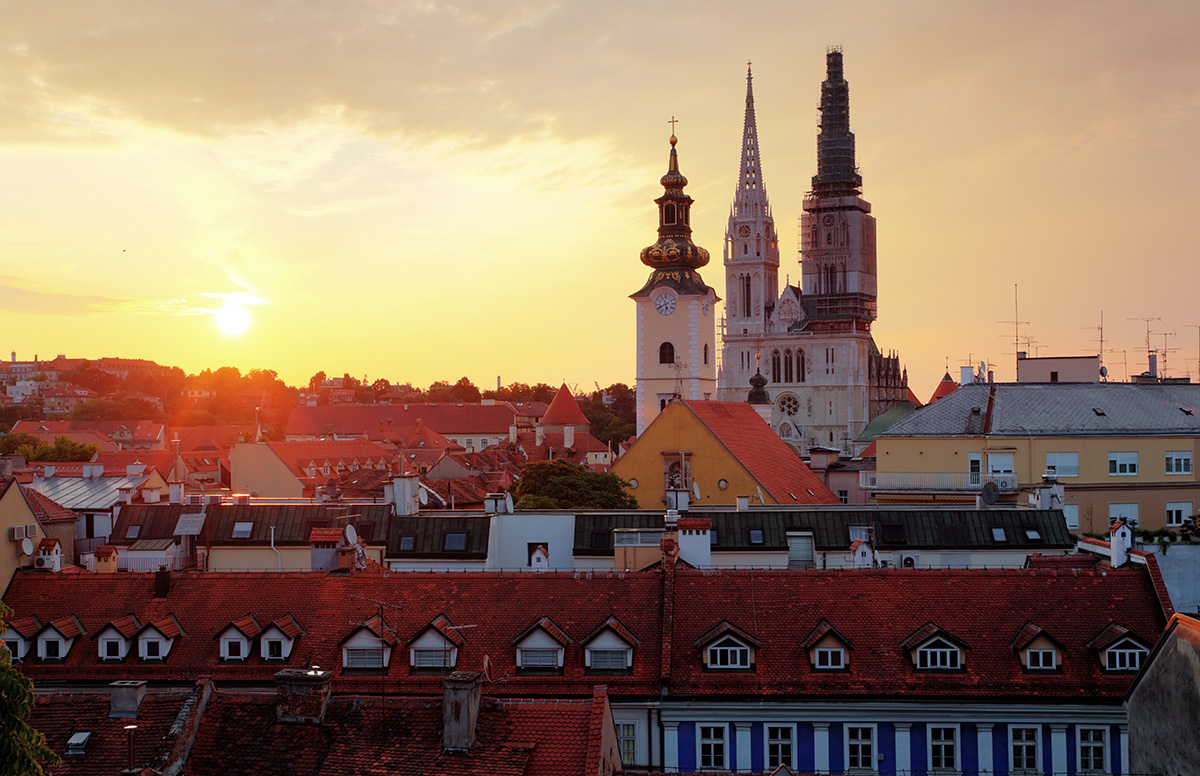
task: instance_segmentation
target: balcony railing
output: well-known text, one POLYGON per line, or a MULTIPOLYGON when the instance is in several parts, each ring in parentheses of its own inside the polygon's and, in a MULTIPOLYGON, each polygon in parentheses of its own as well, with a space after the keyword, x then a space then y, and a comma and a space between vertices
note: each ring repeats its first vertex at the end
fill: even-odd
POLYGON ((75 552, 75 557, 78 558, 84 555, 92 552, 98 547, 107 544, 109 537, 105 536, 100 537, 88 538, 81 539, 77 538, 74 542, 75 552))
POLYGON ((860 487, 865 489, 931 492, 971 492, 980 491, 987 482, 994 482, 1001 492, 1015 491, 1018 487, 1017 476, 1011 473, 997 474, 970 472, 879 472, 860 472, 860 487))

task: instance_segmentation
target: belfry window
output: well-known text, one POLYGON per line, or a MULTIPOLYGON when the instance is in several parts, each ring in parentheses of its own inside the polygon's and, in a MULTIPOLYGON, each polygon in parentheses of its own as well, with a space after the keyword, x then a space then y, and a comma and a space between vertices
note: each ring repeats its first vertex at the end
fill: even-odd
POLYGON ((742 283, 743 287, 742 291, 743 313, 743 317, 749 318, 751 315, 751 277, 748 275, 742 277, 742 283))
POLYGON ((675 203, 669 202, 664 204, 663 209, 663 225, 674 225, 677 221, 677 209, 675 203))
POLYGON ((803 350, 798 350, 796 356, 797 360, 798 382, 805 382, 805 369, 806 365, 805 360, 805 355, 803 350))
POLYGON ((674 364, 675 360, 675 353, 673 344, 670 342, 664 342, 660 345, 659 352, 659 364, 674 364))
POLYGON ((709 360, 709 347, 707 343, 705 343, 703 351, 703 363, 708 366, 709 360))
POLYGON ((776 350, 772 352, 771 361, 771 365, 772 383, 779 383, 781 375, 781 359, 779 351, 776 350))
POLYGON ((784 382, 790 383, 793 382, 793 367, 792 354, 790 349, 785 351, 783 356, 784 364, 784 382))

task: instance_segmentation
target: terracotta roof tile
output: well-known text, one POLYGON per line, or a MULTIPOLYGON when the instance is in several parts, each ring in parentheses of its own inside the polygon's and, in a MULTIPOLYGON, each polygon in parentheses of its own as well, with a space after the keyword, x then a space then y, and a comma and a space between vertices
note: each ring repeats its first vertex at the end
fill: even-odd
POLYGON ((76 513, 60 505, 34 488, 21 486, 21 492, 34 515, 39 522, 74 521, 79 518, 76 513))
POLYGON ((584 426, 590 428, 590 423, 580 408, 575 398, 565 383, 563 383, 540 420, 540 426, 584 426))
POLYGON ((141 630, 142 625, 134 615, 127 616, 114 620, 97 629, 96 633, 97 637, 110 627, 116 630, 127 639, 131 638, 141 630))

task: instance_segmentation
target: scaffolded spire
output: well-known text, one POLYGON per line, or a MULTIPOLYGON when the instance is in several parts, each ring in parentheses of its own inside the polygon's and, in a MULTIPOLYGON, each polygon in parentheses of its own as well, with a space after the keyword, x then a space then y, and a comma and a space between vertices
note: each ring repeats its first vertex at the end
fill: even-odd
POLYGON ((821 114, 820 129, 817 142, 818 170, 812 180, 813 192, 820 196, 855 196, 861 192, 862 180, 855 163, 855 138, 850 129, 848 84, 843 75, 842 50, 836 46, 827 50, 827 78, 822 84, 820 110, 821 114))

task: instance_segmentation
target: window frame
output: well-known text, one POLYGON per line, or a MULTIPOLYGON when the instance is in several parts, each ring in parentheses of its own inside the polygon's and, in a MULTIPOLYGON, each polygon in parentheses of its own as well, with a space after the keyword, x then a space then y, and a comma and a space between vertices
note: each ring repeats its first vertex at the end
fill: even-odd
POLYGON ((563 647, 517 647, 517 667, 532 669, 552 669, 557 670, 562 668, 563 654, 563 647), (528 663, 527 659, 541 653, 548 654, 554 658, 550 663, 540 662, 528 663))
POLYGON ((443 535, 442 548, 444 552, 449 552, 462 553, 467 551, 468 531, 464 530, 446 530, 443 535), (462 547, 451 547, 451 537, 461 537, 462 547))
POLYGON ((790 769, 795 769, 796 748, 796 731, 794 723, 781 725, 766 723, 763 730, 764 741, 763 752, 765 766, 769 769, 773 769, 783 764, 790 769), (774 731, 786 731, 788 737, 771 739, 774 731), (786 746, 786 760, 778 748, 786 746), (772 752, 772 747, 777 747, 776 751, 772 752))
POLYGON ((928 723, 927 728, 927 754, 928 772, 933 773, 954 773, 960 771, 961 743, 960 728, 958 724, 946 723, 928 723), (944 739, 935 742, 934 731, 952 731, 952 738, 948 740, 944 739), (935 746, 941 746, 943 750, 940 755, 943 761, 941 765, 935 767, 934 760, 935 746), (948 745, 952 748, 952 761, 949 765, 945 765, 945 753, 944 748, 948 745))
POLYGON ((917 647, 916 651, 917 655, 916 668, 921 671, 955 671, 962 670, 963 664, 961 648, 942 637, 935 636, 917 647), (953 660, 936 660, 928 659, 934 656, 953 656, 953 660), (948 663, 953 662, 953 665, 941 665, 942 661, 948 663), (945 647, 935 645, 944 643, 945 647))
POLYGON ((387 668, 387 658, 384 646, 382 645, 367 647, 363 646, 349 647, 343 647, 343 669, 360 670, 378 670, 387 668), (367 660, 377 653, 378 657, 378 665, 373 659, 367 660))
POLYGON ((750 659, 751 647, 730 635, 725 635, 705 647, 706 658, 705 667, 712 670, 724 671, 735 670, 750 670, 753 665, 750 659), (720 656, 729 656, 729 661, 723 664, 720 661, 720 656), (732 659, 733 655, 743 659, 735 663, 732 659))
POLYGON ((1040 772, 1041 742, 1041 730, 1039 725, 1031 725, 1025 726, 1014 724, 1009 726, 1009 754, 1010 772, 1014 774, 1034 774, 1040 772), (1028 749, 1032 747, 1032 759, 1033 765, 1030 767, 1016 766, 1018 746, 1024 750, 1020 759, 1025 760, 1029 759, 1028 749), (1017 731, 1033 732, 1033 741, 1024 740, 1018 741, 1016 737, 1017 731))
POLYGON ((844 762, 846 771, 856 773, 874 773, 878 771, 878 734, 877 725, 873 723, 858 723, 846 722, 844 726, 844 762), (869 740, 865 741, 860 738, 852 742, 851 730, 862 730, 869 731, 869 740), (870 748, 866 756, 867 765, 862 764, 864 755, 861 749, 864 745, 870 748), (856 755, 850 751, 853 745, 860 747, 856 755), (852 757, 858 757, 859 765, 851 765, 852 757))
POLYGON ((1026 650, 1025 655, 1025 666, 1027 670, 1040 672, 1057 670, 1059 666, 1058 661, 1058 650, 1051 648, 1031 648, 1026 650), (1049 655, 1050 665, 1044 665, 1044 659, 1046 655, 1049 655), (1038 661, 1039 665, 1034 665, 1034 655, 1039 655, 1038 661))
POLYGON ((635 765, 637 754, 637 722, 615 722, 616 733, 618 744, 618 751, 623 765, 635 765))
POLYGON ((728 725, 723 723, 696 722, 696 761, 698 770, 713 771, 728 770, 728 725), (719 732, 719 737, 713 735, 705 731, 712 731, 719 732))
POLYGON ((1108 476, 1117 476, 1121 477, 1130 476, 1137 476, 1139 472, 1138 467, 1138 451, 1112 451, 1108 453, 1108 476))
POLYGON ((1076 760, 1078 773, 1085 774, 1098 774, 1109 773, 1108 762, 1108 729, 1102 726, 1081 726, 1076 727, 1076 760), (1085 747, 1093 751, 1088 755, 1089 765, 1094 765, 1094 752, 1098 748, 1100 756, 1100 767, 1084 767, 1084 753, 1085 747), (1090 739, 1085 742, 1084 737, 1085 732, 1100 734, 1098 740, 1090 739))
POLYGON ((280 661, 285 659, 284 650, 284 640, 279 638, 264 639, 263 656, 264 660, 280 661), (276 647, 278 648, 278 655, 272 654, 276 647))
POLYGON ((814 649, 813 661, 812 665, 815 670, 826 671, 844 670, 847 666, 847 662, 844 647, 818 647, 814 649), (833 665, 831 661, 824 665, 821 664, 822 657, 837 655, 838 665, 833 665))
POLYGON ((1119 640, 1104 650, 1104 667, 1106 672, 1120 673, 1129 672, 1137 672, 1141 667, 1143 659, 1149 654, 1149 650, 1127 637, 1119 640), (1136 659, 1131 659, 1131 656, 1136 656, 1136 659), (1114 666, 1114 662, 1120 665, 1114 666))
POLYGON ((1079 477, 1079 456, 1078 452, 1046 452, 1046 470, 1054 469, 1055 476, 1060 479, 1065 477, 1074 478, 1079 477), (1073 465, 1064 468, 1058 460, 1063 457, 1069 459, 1073 458, 1073 465))
POLYGON ((1176 527, 1181 527, 1184 521, 1194 513, 1194 507, 1193 502, 1167 502, 1165 506, 1165 524, 1167 528, 1176 527), (1177 516, 1177 520, 1172 519, 1177 516))
POLYGON ((589 647, 584 650, 588 669, 594 671, 610 671, 627 672, 631 668, 632 648, 593 648, 589 647), (601 662, 620 656, 620 665, 596 665, 596 659, 597 655, 605 655, 601 662))
POLYGON ((1189 475, 1193 473, 1192 451, 1166 451, 1165 456, 1165 474, 1170 476, 1185 475, 1189 475), (1180 466, 1185 463, 1187 467, 1180 466))

